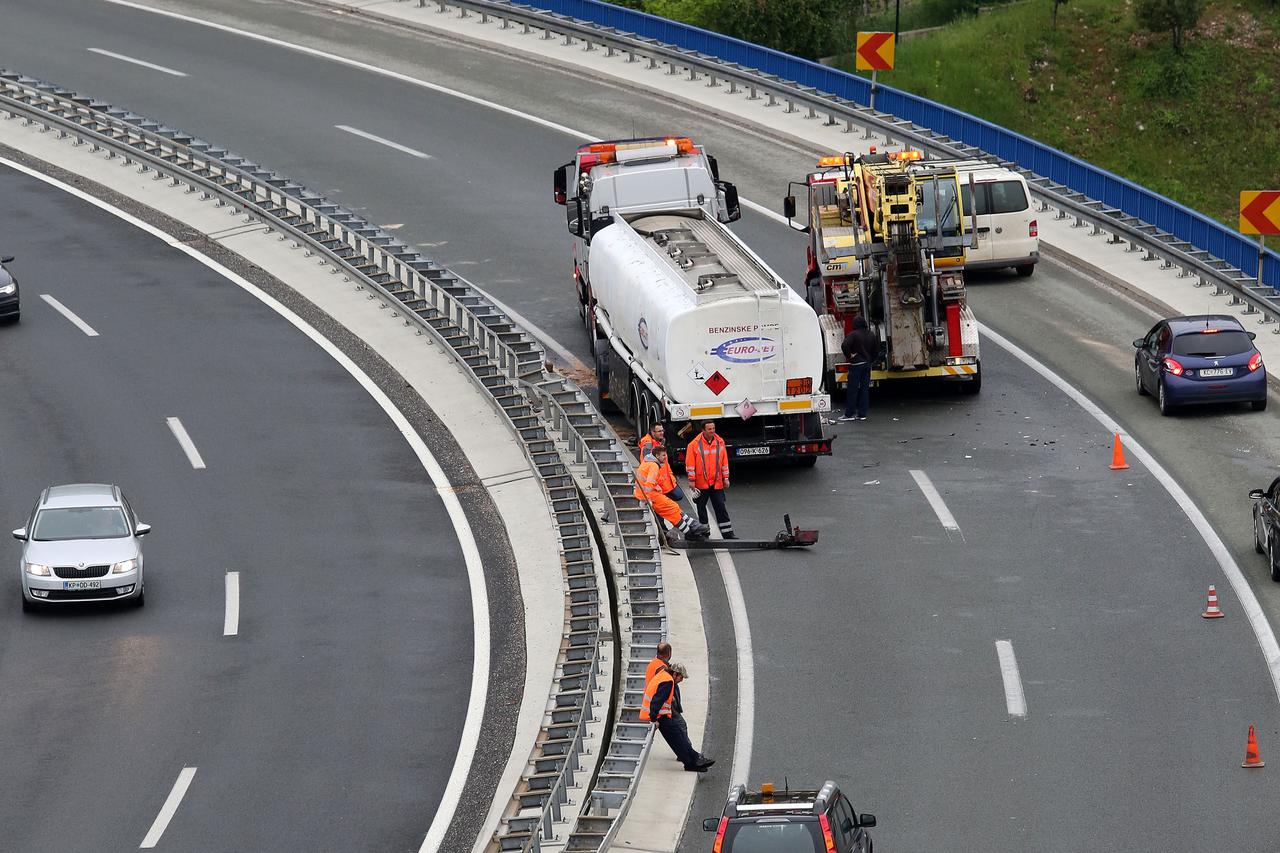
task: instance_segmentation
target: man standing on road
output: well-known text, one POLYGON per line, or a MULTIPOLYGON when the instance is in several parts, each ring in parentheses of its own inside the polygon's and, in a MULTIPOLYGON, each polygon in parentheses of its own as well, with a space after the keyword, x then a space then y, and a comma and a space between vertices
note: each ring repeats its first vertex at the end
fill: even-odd
MULTIPOLYGON (((684 494, 668 461, 661 466, 658 483, 660 490, 669 498, 677 503, 684 499, 684 494)), ((665 448, 665 426, 661 423, 656 423, 639 441, 639 453, 642 461, 650 447, 661 446, 665 448)))
POLYGON ((724 440, 717 435, 714 421, 704 421, 701 433, 686 448, 686 473, 697 492, 695 502, 699 520, 704 525, 708 524, 707 502, 711 502, 721 534, 724 539, 736 539, 726 506, 724 492, 729 486, 728 454, 724 440))
POLYGON ((678 685, 687 677, 687 671, 683 664, 671 663, 661 668, 647 684, 640 710, 640 720, 653 723, 688 772, 705 772, 716 762, 698 752, 692 745, 684 725, 676 722, 675 717, 682 712, 678 685))
POLYGON ((699 524, 691 517, 684 514, 679 505, 665 495, 661 490, 659 484, 661 468, 667 461, 667 451, 664 445, 654 444, 635 473, 636 483, 634 494, 637 499, 649 504, 658 515, 672 527, 680 530, 687 539, 700 540, 708 538, 709 530, 705 523, 699 524))
POLYGON ((860 315, 853 319, 851 332, 844 339, 841 346, 842 352, 848 362, 848 372, 844 414, 839 420, 845 422, 856 420, 866 420, 868 416, 870 376, 873 361, 878 351, 879 343, 875 335, 869 330, 865 318, 860 315))

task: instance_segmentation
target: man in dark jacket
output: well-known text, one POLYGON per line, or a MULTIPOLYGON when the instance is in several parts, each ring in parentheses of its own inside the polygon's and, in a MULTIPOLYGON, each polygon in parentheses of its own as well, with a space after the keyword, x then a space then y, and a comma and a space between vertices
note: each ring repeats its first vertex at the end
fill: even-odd
POLYGON ((860 315, 853 319, 852 330, 842 343, 842 352, 849 364, 846 391, 844 416, 839 421, 866 420, 868 415, 870 378, 871 370, 879 348, 879 342, 874 333, 870 331, 864 318, 860 315))
POLYGON ((687 676, 687 669, 680 663, 669 663, 658 672, 646 687, 640 719, 656 724, 659 732, 688 772, 705 772, 715 763, 714 759, 707 758, 691 745, 682 716, 679 685, 687 676))

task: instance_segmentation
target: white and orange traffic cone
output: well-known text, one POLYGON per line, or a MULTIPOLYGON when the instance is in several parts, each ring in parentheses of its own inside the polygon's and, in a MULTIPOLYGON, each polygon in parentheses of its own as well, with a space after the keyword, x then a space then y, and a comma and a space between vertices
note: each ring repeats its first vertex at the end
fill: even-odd
POLYGON ((1207 619, 1216 618, 1221 618, 1225 615, 1219 607, 1215 585, 1209 585, 1206 609, 1201 613, 1202 617, 1207 619))

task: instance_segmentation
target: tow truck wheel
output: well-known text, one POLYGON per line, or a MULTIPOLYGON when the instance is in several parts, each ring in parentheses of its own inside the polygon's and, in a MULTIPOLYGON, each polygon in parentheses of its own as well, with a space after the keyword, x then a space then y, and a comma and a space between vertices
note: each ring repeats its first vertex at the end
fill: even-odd
POLYGON ((960 386, 963 394, 970 395, 977 395, 981 389, 981 370, 979 366, 978 370, 974 375, 973 379, 964 383, 960 386))
POLYGON ((811 468, 815 467, 818 459, 817 455, 807 455, 792 458, 791 462, 794 467, 801 468, 811 468))

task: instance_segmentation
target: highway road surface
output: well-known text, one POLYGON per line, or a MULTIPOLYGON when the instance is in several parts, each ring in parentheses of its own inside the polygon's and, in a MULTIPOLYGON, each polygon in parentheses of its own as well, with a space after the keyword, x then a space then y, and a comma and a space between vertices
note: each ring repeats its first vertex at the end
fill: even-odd
MULTIPOLYGON (((729 600, 710 556, 695 564, 711 643, 712 689, 711 720, 706 752, 722 759, 699 788, 685 849, 701 849, 700 818, 719 814, 735 745, 751 741, 750 780, 798 784, 837 778, 860 810, 878 814, 878 850, 1174 850, 1196 837, 1221 850, 1267 850, 1280 832, 1266 775, 1239 769, 1248 724, 1279 745, 1280 715, 1271 673, 1204 537, 1147 466, 1111 472, 1109 431, 1054 384, 988 337, 983 353, 984 388, 980 397, 897 389, 873 395, 871 420, 835 428, 837 454, 811 471, 742 468, 728 497, 739 531, 772 534, 784 510, 823 533, 812 553, 737 556, 742 601, 729 600), (741 693, 730 610, 739 603, 751 626, 754 689, 741 693), (1208 584, 1217 583, 1229 617, 1212 623, 1198 618, 1208 584), (736 731, 734 710, 743 701, 755 712, 752 732, 736 731)), ((249 41, 242 35, 112 4, 15 0, 0 40, 5 63, 203 136, 294 178, 377 221, 498 296, 562 349, 566 366, 588 354, 569 282, 569 240, 550 194, 550 175, 585 135, 605 138, 681 131, 706 144, 745 197, 775 209, 789 180, 802 178, 816 153, 756 130, 745 131, 634 89, 280 0, 226 2, 214 13, 193 2, 164 6, 469 93, 505 110, 318 56, 249 41), (90 50, 105 50, 181 73, 181 77, 90 50)), ((1165 420, 1132 390, 1129 342, 1153 325, 1152 309, 1116 295, 1067 267, 1045 262, 1029 281, 998 273, 972 278, 970 298, 981 320, 1103 407, 1155 455, 1200 507, 1274 617, 1280 598, 1250 546, 1247 489, 1269 483, 1280 453, 1275 415, 1218 410, 1165 420)), ((800 280, 803 241, 774 220, 748 210, 738 232, 790 281, 800 280)))
POLYGON ((0 327, 0 441, 0 516, 10 529, 22 526, 42 488, 59 482, 101 481, 119 484, 153 532, 145 541, 148 601, 144 609, 78 606, 23 615, 17 576, 18 542, 4 546, 5 586, 0 591, 0 726, 1 848, 14 851, 125 850, 149 843, 166 850, 417 850, 440 803, 467 711, 472 660, 471 601, 461 545, 427 472, 388 416, 337 362, 264 304, 205 266, 130 224, 22 173, 0 166, 0 234, 25 298, 21 324, 0 327))

